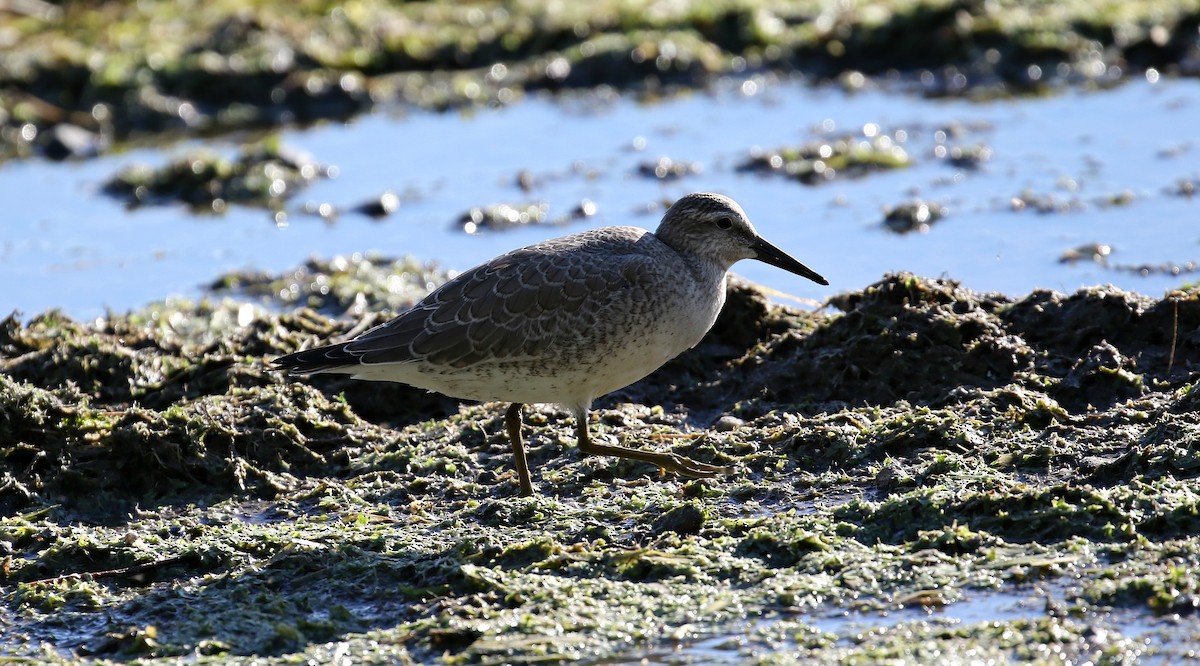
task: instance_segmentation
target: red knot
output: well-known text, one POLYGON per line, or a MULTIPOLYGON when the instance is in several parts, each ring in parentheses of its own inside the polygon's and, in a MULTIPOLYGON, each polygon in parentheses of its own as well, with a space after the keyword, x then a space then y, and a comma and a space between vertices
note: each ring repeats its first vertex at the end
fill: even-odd
POLYGON ((510 252, 467 271, 438 288, 408 311, 346 342, 301 351, 275 359, 274 364, 295 374, 344 373, 358 379, 396 381, 461 399, 512 403, 504 416, 522 496, 532 494, 533 488, 521 436, 521 408, 524 403, 561 404, 575 415, 578 447, 582 454, 607 455, 647 462, 687 477, 710 477, 733 470, 678 455, 592 442, 588 430, 588 415, 592 400, 642 379, 671 359, 698 344, 713 325, 725 301, 727 270, 740 259, 756 259, 827 286, 827 280, 760 237, 740 206, 730 198, 712 193, 688 194, 669 208, 655 233, 632 226, 605 227, 549 240, 510 252))

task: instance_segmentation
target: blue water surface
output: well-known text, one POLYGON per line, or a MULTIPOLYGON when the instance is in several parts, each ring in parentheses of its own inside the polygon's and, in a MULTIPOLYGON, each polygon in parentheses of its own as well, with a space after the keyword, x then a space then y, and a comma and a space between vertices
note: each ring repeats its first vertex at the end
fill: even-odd
POLYGON ((830 279, 827 288, 754 261, 737 264, 734 272, 785 294, 812 300, 863 287, 891 270, 952 277, 970 288, 1020 296, 1038 287, 1066 291, 1103 282, 1155 296, 1198 278, 1196 274, 1115 270, 1090 260, 1060 264, 1061 253, 1086 243, 1112 246, 1109 265, 1180 265, 1200 260, 1200 201, 1170 192, 1179 182, 1200 180, 1200 81, 1138 79, 1106 91, 1069 90, 1053 96, 1000 101, 934 100, 878 89, 848 93, 839 88, 757 80, 650 104, 627 98, 530 98, 506 108, 447 113, 383 110, 356 120, 282 132, 283 142, 337 168, 337 178, 317 182, 289 202, 285 221, 261 209, 231 206, 225 215, 197 215, 182 206, 128 208, 100 192, 104 181, 132 162, 158 165, 199 146, 234 153, 242 137, 178 144, 72 163, 27 160, 0 165, 0 279, 5 284, 0 311, 20 310, 27 316, 53 307, 83 319, 177 295, 194 297, 219 274, 233 269, 286 270, 312 256, 373 252, 415 258, 460 271, 514 247, 594 226, 628 224, 654 228, 662 211, 647 205, 697 190, 723 191, 740 201, 764 236, 830 279), (825 137, 876 131, 905 130, 913 167, 809 186, 778 176, 739 172, 750 151, 806 143, 825 137), (535 225, 503 232, 465 234, 454 220, 474 205, 545 201, 551 218, 563 217, 584 199, 596 202, 597 215, 561 227, 535 225), (946 206, 949 215, 925 232, 900 235, 882 228, 883 209, 919 198, 946 206), (943 146, 985 147, 991 156, 976 169, 954 166, 935 154, 938 130, 948 129, 943 146), (662 156, 694 164, 699 172, 665 183, 638 175, 638 166, 662 156), (399 211, 379 221, 349 211, 354 205, 391 190, 403 199, 399 211), (1067 210, 1051 213, 1014 209, 1013 198, 1028 195, 1051 198, 1067 210), (300 210, 305 203, 329 203, 344 211, 333 223, 300 210), (528 194, 517 187, 517 174, 528 170, 536 186, 528 194))

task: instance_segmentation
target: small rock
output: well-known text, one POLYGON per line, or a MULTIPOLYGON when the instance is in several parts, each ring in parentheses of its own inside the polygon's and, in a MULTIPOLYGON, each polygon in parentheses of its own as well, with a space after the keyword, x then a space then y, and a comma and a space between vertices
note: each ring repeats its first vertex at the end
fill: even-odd
POLYGON ((456 223, 468 234, 474 234, 486 230, 499 231, 532 224, 558 223, 548 221, 547 216, 549 206, 544 202, 522 204, 510 204, 504 203, 475 207, 460 215, 456 223))
POLYGON ((532 173, 527 169, 523 169, 517 174, 516 183, 521 190, 527 193, 533 190, 536 185, 535 179, 532 173))
POLYGON ((106 142, 103 136, 75 125, 63 123, 54 126, 50 131, 43 134, 43 141, 42 150, 44 155, 50 159, 58 161, 69 159, 78 159, 95 157, 101 152, 106 142))
POLYGON ((377 219, 389 216, 399 208, 400 202, 399 198, 395 193, 389 192, 385 192, 377 197, 364 202, 354 207, 355 211, 370 217, 377 219))
POLYGON ((705 520, 705 513, 702 506, 699 502, 690 502, 676 507, 657 518, 651 526, 651 531, 658 536, 667 532, 674 532, 678 534, 694 534, 699 532, 705 520))
POLYGON ((639 175, 665 182, 677 180, 685 176, 700 173, 699 163, 676 161, 664 156, 653 162, 644 162, 637 167, 639 175))
POLYGON ((1064 251, 1060 256, 1058 260, 1059 264, 1069 264, 1073 265, 1080 261, 1091 261, 1101 264, 1106 264, 1113 250, 1110 245, 1099 243, 1089 243, 1064 251))
POLYGON ((598 209, 596 203, 588 199, 582 199, 578 205, 569 213, 563 223, 590 218, 596 215, 598 209))
POLYGON ((983 145, 973 146, 954 146, 945 152, 945 158, 951 166, 968 170, 977 170, 992 157, 993 152, 990 147, 983 145))
POLYGON ((724 415, 717 420, 713 425, 713 429, 718 432, 730 432, 741 428, 745 423, 742 419, 729 415, 724 415))
POLYGON ((883 225, 886 229, 896 233, 903 234, 912 232, 927 233, 932 224, 944 218, 947 214, 947 209, 940 204, 918 200, 902 204, 886 210, 883 225))

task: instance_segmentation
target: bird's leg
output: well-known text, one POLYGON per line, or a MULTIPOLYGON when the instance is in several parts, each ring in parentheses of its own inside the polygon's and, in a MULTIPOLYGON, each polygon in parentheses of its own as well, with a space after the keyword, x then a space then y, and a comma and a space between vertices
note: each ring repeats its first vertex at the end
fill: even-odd
POLYGON ((605 455, 642 461, 654 464, 665 470, 674 472, 683 476, 698 478, 712 477, 717 475, 734 473, 734 469, 730 467, 715 466, 672 453, 653 452, 619 446, 593 443, 589 438, 587 410, 582 410, 576 414, 576 427, 578 447, 581 453, 589 455, 605 455))
POLYGON ((519 496, 531 496, 533 492, 527 460, 521 436, 522 419, 521 414, 522 403, 512 403, 505 413, 505 422, 509 439, 513 450, 514 463, 518 476, 520 488, 519 496))

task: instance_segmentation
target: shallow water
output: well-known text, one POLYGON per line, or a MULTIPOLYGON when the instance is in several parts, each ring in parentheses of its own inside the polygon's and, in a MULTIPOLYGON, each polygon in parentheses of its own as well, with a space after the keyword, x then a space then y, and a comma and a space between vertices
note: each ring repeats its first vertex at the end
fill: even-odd
MULTIPOLYGON (((685 664, 740 664, 775 659, 795 659, 805 652, 800 646, 776 635, 790 633, 787 629, 775 631, 782 621, 799 621, 804 626, 835 637, 838 644, 849 648, 860 641, 863 633, 895 630, 918 623, 928 623, 951 630, 955 627, 980 623, 1015 623, 1049 617, 1048 601, 1062 605, 1063 595, 1073 585, 1068 578, 1034 586, 971 591, 961 600, 933 609, 914 607, 883 613, 829 612, 815 611, 794 616, 775 616, 738 624, 734 631, 658 649, 636 649, 625 655, 589 662, 606 666, 644 664, 680 665, 685 664)), ((1124 608, 1068 619, 1089 626, 1099 635, 1125 637, 1145 646, 1139 663, 1171 664, 1191 654, 1192 645, 1199 623, 1189 618, 1151 618, 1124 608)))
MULTIPOLYGON (((1200 261, 1200 201, 1167 192, 1180 181, 1200 179, 1199 80, 1149 82, 1139 79, 1105 92, 1068 91, 1053 97, 979 103, 960 100, 931 100, 878 90, 853 93, 786 83, 762 84, 748 97, 739 86, 648 105, 625 99, 528 100, 508 108, 459 114, 379 113, 351 122, 283 132, 284 143, 339 169, 338 178, 320 182, 293 198, 282 226, 265 210, 234 206, 223 216, 194 215, 180 205, 129 210, 98 191, 105 180, 130 162, 161 164, 196 144, 137 150, 82 163, 16 162, 0 166, 0 280, 9 285, 0 312, 17 309, 29 315, 55 306, 76 317, 97 317, 107 308, 123 310, 171 295, 196 296, 217 274, 236 269, 284 270, 312 256, 376 251, 392 257, 406 254, 461 270, 511 248, 587 227, 620 223, 655 227, 660 211, 646 212, 647 203, 697 190, 719 190, 739 199, 763 235, 830 279, 826 288, 755 262, 742 262, 734 272, 787 294, 814 300, 863 286, 891 270, 957 278, 970 288, 1020 295, 1040 286, 1063 291, 1104 282, 1155 296, 1198 277, 1110 270, 1095 262, 1059 263, 1062 252, 1090 242, 1113 246, 1109 262, 1134 265, 1200 261), (803 144, 827 134, 858 133, 872 122, 888 133, 903 128, 915 167, 814 186, 735 170, 751 149, 803 144), (597 202, 597 215, 571 224, 468 235, 454 221, 472 206, 503 202, 546 201, 551 219, 564 216, 584 198, 597 202), (883 210, 916 197, 945 205, 950 214, 925 233, 897 235, 882 228, 883 210), (977 171, 958 169, 933 156, 935 130, 954 123, 968 129, 947 146, 986 145, 993 154, 977 171), (379 222, 348 211, 332 224, 300 210, 305 202, 328 203, 345 210, 390 189, 402 196, 400 211, 379 222), (700 172, 666 184, 637 175, 637 166, 662 156, 698 164, 700 172), (1074 206, 1064 213, 1014 212, 1010 199, 1026 192, 1074 206), (539 184, 527 195, 515 183, 523 169, 539 184), (1104 199, 1132 194, 1126 205, 1105 205, 1104 199)), ((231 140, 208 145, 233 152, 238 144, 231 140)))

